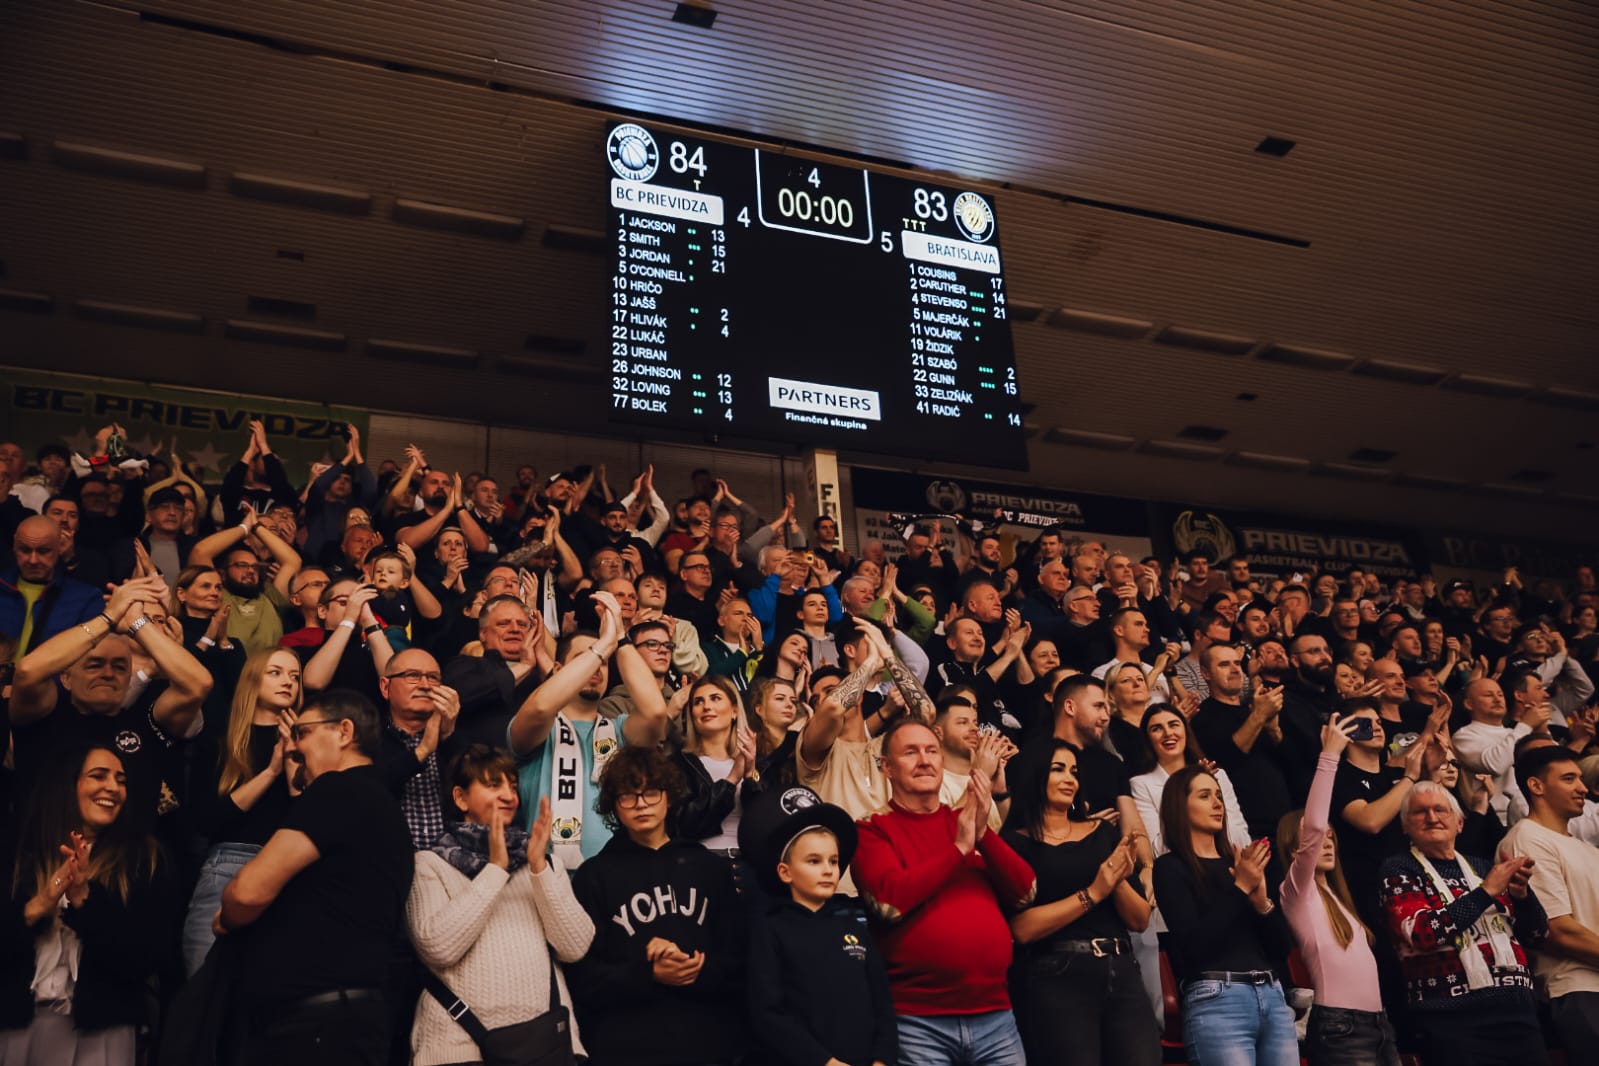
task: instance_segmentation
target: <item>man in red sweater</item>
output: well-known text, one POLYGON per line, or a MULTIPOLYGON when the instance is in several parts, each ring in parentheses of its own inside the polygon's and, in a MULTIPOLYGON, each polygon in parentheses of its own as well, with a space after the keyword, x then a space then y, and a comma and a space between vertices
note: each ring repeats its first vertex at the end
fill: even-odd
POLYGON ((1027 905, 1035 891, 1035 876, 1027 864, 986 825, 992 797, 989 775, 974 766, 965 803, 958 812, 939 802, 943 771, 942 746, 933 729, 913 718, 901 718, 883 735, 882 766, 892 790, 889 807, 859 823, 860 840, 852 868, 855 883, 878 923, 875 931, 888 965, 891 993, 898 1019, 900 1061, 926 1066, 1021 1066, 1025 1060, 1008 997, 1006 973, 1012 959, 1012 936, 1003 910, 1027 905))

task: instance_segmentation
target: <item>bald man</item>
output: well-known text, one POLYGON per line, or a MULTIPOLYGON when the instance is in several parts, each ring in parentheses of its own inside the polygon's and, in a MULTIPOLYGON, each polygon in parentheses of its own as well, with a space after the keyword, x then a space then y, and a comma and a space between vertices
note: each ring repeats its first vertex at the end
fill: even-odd
POLYGON ((55 521, 42 515, 25 518, 18 526, 13 541, 14 564, 0 573, 0 632, 17 641, 12 661, 20 661, 27 652, 60 632, 93 619, 104 609, 104 597, 92 586, 65 576, 60 569, 61 529, 55 521))

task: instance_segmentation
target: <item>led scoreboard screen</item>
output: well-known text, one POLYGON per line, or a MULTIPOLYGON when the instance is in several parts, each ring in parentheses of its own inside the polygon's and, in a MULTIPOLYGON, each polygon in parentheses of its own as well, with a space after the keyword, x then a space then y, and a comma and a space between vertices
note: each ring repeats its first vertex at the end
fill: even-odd
POLYGON ((625 122, 607 129, 606 148, 610 171, 610 415, 616 421, 758 439, 1023 469, 1027 462, 997 223, 990 201, 976 191, 895 177, 625 122))

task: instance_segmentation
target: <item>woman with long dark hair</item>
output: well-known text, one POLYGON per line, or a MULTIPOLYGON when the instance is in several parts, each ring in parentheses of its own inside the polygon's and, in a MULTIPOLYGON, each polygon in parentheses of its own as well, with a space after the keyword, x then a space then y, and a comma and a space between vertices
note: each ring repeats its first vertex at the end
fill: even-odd
POLYGON ((284 773, 288 737, 303 698, 300 663, 289 649, 274 649, 249 656, 234 688, 230 713, 211 774, 197 773, 200 778, 192 792, 199 812, 199 829, 210 845, 190 902, 183 933, 184 965, 189 976, 199 969, 214 940, 212 923, 227 885, 282 824, 292 795, 284 773))
POLYGON ((0 920, 0 1062, 133 1066, 136 1030, 146 1019, 145 984, 170 952, 175 925, 172 873, 155 840, 124 815, 128 782, 120 755, 107 747, 91 747, 66 754, 40 776, 28 810, 21 820, 8 866, 9 904, 0 920))
POLYGON ((1281 853, 1292 857, 1281 890, 1282 907, 1310 973, 1316 998, 1309 1017, 1306 1050, 1310 1066, 1397 1066, 1399 1061, 1393 1030, 1384 1011, 1372 933, 1361 920, 1340 863, 1336 836, 1329 823, 1329 808, 1341 757, 1359 720, 1332 715, 1322 731, 1322 750, 1305 809, 1284 815, 1277 829, 1281 853))
POLYGON ((1170 776, 1161 798, 1161 827, 1168 852, 1155 860, 1155 892, 1169 930, 1168 957, 1181 988, 1185 1046, 1190 1063, 1252 1061, 1259 1066, 1298 1066, 1298 1047, 1293 1017, 1273 966, 1293 946, 1288 927, 1267 894, 1265 870, 1271 845, 1263 839, 1235 852, 1226 832, 1227 812, 1218 780, 1202 767, 1188 766, 1170 776))
POLYGON ((1106 1062, 1150 1066, 1160 1062, 1159 1036, 1143 992, 1141 971, 1128 933, 1146 929, 1152 908, 1136 887, 1134 842, 1104 820, 1090 820, 1078 801, 1077 749, 1057 738, 1046 772, 1026 776, 1027 786, 1015 794, 1006 840, 1038 876, 1035 903, 1013 915, 1011 929, 1020 947, 1014 969, 1016 1021, 1030 1062, 1091 1066, 1106 1062))

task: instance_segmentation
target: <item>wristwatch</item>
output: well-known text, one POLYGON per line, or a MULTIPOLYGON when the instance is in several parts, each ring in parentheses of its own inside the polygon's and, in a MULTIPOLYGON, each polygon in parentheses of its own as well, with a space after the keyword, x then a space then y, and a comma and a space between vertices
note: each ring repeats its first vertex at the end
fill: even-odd
POLYGON ((136 635, 141 629, 150 624, 150 619, 146 614, 132 622, 127 629, 127 635, 131 637, 136 635))

